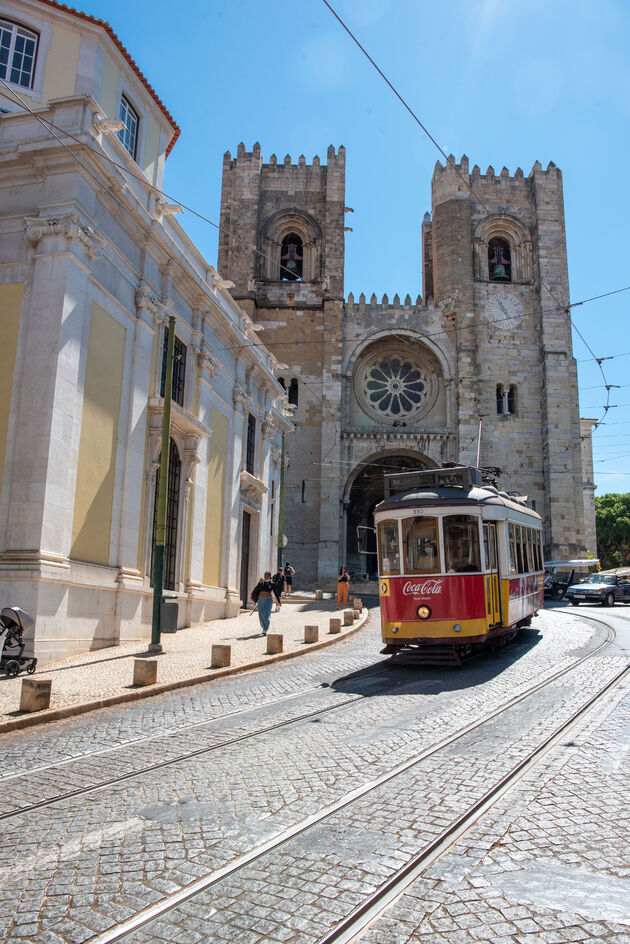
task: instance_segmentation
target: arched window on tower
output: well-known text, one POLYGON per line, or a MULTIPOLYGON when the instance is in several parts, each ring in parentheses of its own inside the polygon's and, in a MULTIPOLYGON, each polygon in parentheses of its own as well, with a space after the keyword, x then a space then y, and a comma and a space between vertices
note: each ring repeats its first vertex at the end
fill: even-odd
POLYGON ((488 244, 488 254, 489 280, 497 282, 511 282, 511 253, 510 246, 507 240, 500 237, 493 237, 488 244))
POLYGON ((303 266, 303 243, 301 238, 295 233, 289 233, 282 239, 280 260, 281 264, 280 269, 280 278, 288 280, 299 280, 302 278, 303 266))
POLYGON ((504 388, 502 384, 498 384, 496 388, 496 404, 497 414, 502 415, 505 411, 505 405, 504 388))
POLYGON ((282 388, 286 391, 286 383, 284 377, 279 377, 278 380, 278 382, 282 388))
POLYGON ((298 405, 298 382, 296 378, 293 378, 290 382, 288 392, 288 400, 289 404, 298 405))
POLYGON ((516 414, 517 410, 517 389, 516 385, 512 384, 509 388, 507 396, 507 412, 511 414, 516 414))

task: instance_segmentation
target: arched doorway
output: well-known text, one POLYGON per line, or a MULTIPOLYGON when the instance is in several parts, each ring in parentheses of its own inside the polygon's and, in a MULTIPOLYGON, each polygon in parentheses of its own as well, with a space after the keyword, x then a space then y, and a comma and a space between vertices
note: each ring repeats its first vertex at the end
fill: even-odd
POLYGON ((393 454, 374 458, 371 462, 365 463, 352 482, 347 499, 346 510, 346 566, 357 574, 368 575, 369 580, 377 571, 376 540, 373 530, 362 531, 365 547, 359 549, 358 528, 374 529, 374 508, 384 497, 384 474, 428 468, 434 468, 436 464, 422 455, 397 455, 393 454))

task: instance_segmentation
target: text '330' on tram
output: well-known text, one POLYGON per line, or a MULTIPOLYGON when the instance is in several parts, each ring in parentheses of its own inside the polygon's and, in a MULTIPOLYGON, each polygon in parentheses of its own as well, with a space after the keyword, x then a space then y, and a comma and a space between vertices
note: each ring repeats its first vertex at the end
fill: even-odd
POLYGON ((513 637, 521 626, 528 625, 532 615, 545 604, 541 516, 526 506, 526 500, 483 485, 480 470, 469 466, 385 475, 385 500, 375 508, 379 570, 379 587, 383 652, 425 663, 459 664, 486 645, 500 646, 513 637))

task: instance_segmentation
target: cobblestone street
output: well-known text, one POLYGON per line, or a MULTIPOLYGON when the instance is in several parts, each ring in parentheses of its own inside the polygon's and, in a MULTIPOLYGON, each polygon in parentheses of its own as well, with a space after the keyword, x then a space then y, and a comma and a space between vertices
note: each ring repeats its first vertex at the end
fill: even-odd
MULTIPOLYGON (((0 854, 2 939, 53 943, 109 940, 106 930, 152 905, 153 918, 112 939, 139 942, 317 942, 470 809, 624 669, 628 661, 622 646, 610 647, 587 659, 608 640, 604 621, 627 627, 630 613, 618 607, 602 621, 602 611, 543 611, 509 647, 456 669, 393 666, 380 654, 378 618, 334 645, 256 670, 1 736, 3 839, 0 854)), ((630 862, 626 841, 630 686, 625 678, 575 723, 569 734, 548 750, 449 848, 444 850, 362 934, 372 944, 421 940, 441 942, 630 941, 630 862)))

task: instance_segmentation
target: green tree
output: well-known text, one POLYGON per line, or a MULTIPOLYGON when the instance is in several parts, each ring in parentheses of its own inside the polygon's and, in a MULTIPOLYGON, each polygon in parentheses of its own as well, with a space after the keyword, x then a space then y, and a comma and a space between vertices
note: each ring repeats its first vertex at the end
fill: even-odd
POLYGON ((612 493, 599 497, 595 497, 596 524, 598 549, 602 567, 606 569, 630 565, 630 494, 618 494, 612 493))

